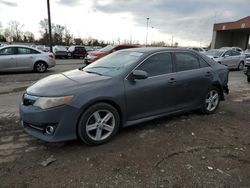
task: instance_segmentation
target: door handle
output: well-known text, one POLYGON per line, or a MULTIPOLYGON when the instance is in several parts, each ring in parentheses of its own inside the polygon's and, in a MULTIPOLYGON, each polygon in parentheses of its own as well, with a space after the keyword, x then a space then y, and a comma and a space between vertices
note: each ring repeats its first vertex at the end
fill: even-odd
POLYGON ((207 77, 211 76, 211 72, 209 71, 207 71, 205 75, 207 77))
POLYGON ((176 83, 176 82, 175 78, 169 78, 171 79, 167 82, 170 83, 176 83))

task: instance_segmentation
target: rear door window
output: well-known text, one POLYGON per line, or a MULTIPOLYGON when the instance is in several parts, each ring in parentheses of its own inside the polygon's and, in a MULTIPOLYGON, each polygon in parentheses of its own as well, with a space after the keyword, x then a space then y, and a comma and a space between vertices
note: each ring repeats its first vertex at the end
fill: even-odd
POLYGON ((237 51, 232 51, 232 56, 237 56, 241 55, 241 53, 237 51))
POLYGON ((177 71, 183 71, 196 69, 200 68, 200 64, 198 58, 194 56, 191 54, 183 52, 176 52, 175 55, 176 65, 177 71))
POLYGON ((35 50, 28 48, 18 47, 18 51, 17 49, 18 54, 38 54, 39 52, 35 50))
POLYGON ((138 70, 142 70, 147 72, 149 77, 161 75, 165 74, 170 73, 173 71, 173 68, 171 55, 169 52, 166 52, 162 53, 156 54, 150 57, 141 64, 137 69, 138 70))

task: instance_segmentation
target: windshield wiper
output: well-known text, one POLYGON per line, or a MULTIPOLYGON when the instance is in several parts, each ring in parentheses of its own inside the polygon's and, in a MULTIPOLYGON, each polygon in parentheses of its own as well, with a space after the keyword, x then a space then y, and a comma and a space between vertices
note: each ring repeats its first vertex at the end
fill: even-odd
POLYGON ((91 71, 84 71, 91 74, 96 74, 102 76, 102 74, 97 72, 91 71))

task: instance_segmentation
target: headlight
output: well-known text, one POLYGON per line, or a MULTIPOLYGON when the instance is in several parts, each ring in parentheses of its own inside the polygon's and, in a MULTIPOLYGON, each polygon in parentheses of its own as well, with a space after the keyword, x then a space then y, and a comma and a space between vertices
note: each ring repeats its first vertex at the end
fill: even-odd
POLYGON ((87 59, 94 59, 98 56, 89 55, 87 55, 87 59))
POLYGON ((66 96, 62 97, 44 97, 38 98, 34 104, 33 105, 33 106, 40 107, 42 109, 46 109, 59 106, 64 105, 70 103, 73 98, 73 96, 66 96))

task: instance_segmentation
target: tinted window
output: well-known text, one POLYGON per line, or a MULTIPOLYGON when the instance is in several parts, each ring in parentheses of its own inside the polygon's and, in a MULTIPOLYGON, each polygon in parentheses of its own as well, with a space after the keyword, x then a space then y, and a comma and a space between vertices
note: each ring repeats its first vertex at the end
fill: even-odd
POLYGON ((199 62, 197 58, 194 56, 190 54, 186 53, 175 53, 176 61, 177 70, 180 71, 190 70, 194 69, 198 69, 200 66, 199 67, 199 62))
POLYGON ((141 70, 142 70, 147 72, 149 77, 152 76, 160 75, 173 72, 172 71, 172 63, 171 54, 169 53, 161 53, 154 55, 150 57, 145 61, 136 69, 141 70))
POLYGON ((224 56, 228 55, 229 56, 233 55, 231 54, 231 50, 230 50, 226 52, 225 52, 224 56))
POLYGON ((200 67, 202 68, 207 67, 210 65, 208 63, 201 58, 199 59, 200 63, 200 67))
POLYGON ((40 52, 37 51, 32 49, 26 48, 20 48, 19 46, 18 50, 18 54, 36 54, 40 52))
POLYGON ((0 50, 0 55, 13 55, 15 50, 13 49, 15 48, 5 48, 0 50))
POLYGON ((236 51, 232 51, 232 56, 237 56, 241 54, 240 52, 236 51))

